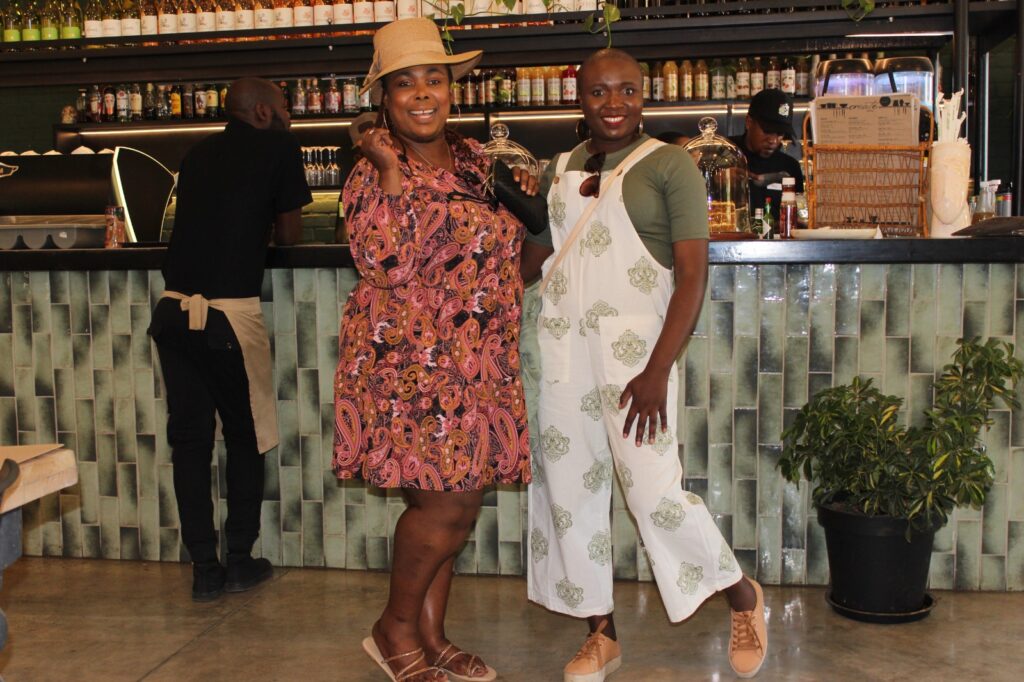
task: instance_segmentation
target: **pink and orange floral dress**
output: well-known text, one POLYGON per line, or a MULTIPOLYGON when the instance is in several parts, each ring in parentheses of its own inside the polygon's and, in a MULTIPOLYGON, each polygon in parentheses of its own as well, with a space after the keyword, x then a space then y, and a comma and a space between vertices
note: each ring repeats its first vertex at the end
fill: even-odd
POLYGON ((519 341, 522 291, 519 264, 524 227, 514 216, 484 199, 481 184, 490 166, 477 142, 448 133, 456 170, 455 174, 402 156, 402 194, 390 196, 379 187, 377 171, 365 158, 358 163, 346 183, 343 194, 353 258, 362 278, 346 302, 340 330, 338 367, 335 379, 335 429, 333 467, 341 479, 361 477, 374 486, 469 492, 494 483, 527 483, 530 479, 527 410, 520 378, 519 341))

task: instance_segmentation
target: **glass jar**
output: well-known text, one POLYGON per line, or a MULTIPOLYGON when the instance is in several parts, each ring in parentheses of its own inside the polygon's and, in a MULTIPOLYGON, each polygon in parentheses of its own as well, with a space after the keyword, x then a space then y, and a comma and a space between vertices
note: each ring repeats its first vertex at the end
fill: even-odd
POLYGON ((717 121, 711 117, 703 117, 698 124, 701 134, 683 147, 693 158, 705 181, 708 206, 709 229, 713 233, 742 232, 749 230, 749 195, 747 161, 741 151, 729 140, 717 134, 717 121))
MULTIPOLYGON (((490 129, 491 140, 483 147, 483 152, 492 159, 502 161, 509 169, 522 168, 535 177, 540 177, 540 165, 534 156, 525 148, 509 139, 509 130, 506 124, 498 122, 492 125, 490 129)), ((486 188, 489 191, 493 191, 494 174, 493 169, 486 188)))

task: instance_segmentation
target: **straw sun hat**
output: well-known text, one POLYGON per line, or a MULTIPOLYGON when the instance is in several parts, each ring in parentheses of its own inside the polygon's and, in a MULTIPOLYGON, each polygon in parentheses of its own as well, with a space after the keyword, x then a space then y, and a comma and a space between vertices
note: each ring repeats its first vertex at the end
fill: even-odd
POLYGON ((475 50, 450 56, 445 51, 437 25, 429 18, 419 17, 393 21, 377 31, 373 38, 374 52, 372 64, 360 90, 360 95, 370 89, 371 101, 378 105, 381 100, 383 76, 409 67, 438 64, 451 66, 453 80, 460 79, 472 70, 481 59, 482 50, 475 50))

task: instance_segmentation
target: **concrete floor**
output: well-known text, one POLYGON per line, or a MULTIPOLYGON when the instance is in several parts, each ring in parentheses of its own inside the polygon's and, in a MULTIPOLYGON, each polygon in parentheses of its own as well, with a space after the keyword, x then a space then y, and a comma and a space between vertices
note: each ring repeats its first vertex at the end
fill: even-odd
MULTIPOLYGON (((225 596, 210 604, 193 604, 188 597, 190 571, 187 565, 141 562, 23 558, 4 573, 0 604, 9 618, 11 639, 0 657, 0 670, 8 682, 84 680, 271 680, 381 682, 385 678, 358 646, 383 604, 387 582, 385 574, 335 570, 281 569, 271 582, 251 592, 225 596)), ((861 624, 835 615, 825 603, 822 588, 767 587, 771 649, 758 680, 857 681, 1019 680, 1024 666, 1024 594, 941 592, 931 617, 917 623, 894 626, 861 624)), ((508 681, 559 681, 561 667, 583 639, 580 624, 527 603, 522 578, 458 577, 449 614, 449 635, 455 642, 482 655, 508 681)), ((712 599, 686 624, 669 626, 653 584, 618 583, 617 621, 624 648, 624 668, 611 679, 620 682, 733 679, 724 652, 727 645, 727 609, 723 599, 712 599)))

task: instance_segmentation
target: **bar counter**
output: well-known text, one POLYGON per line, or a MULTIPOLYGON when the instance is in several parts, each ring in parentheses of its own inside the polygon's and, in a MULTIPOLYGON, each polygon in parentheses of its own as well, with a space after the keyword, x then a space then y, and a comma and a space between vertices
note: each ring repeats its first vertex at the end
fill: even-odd
MULTIPOLYGON (((885 391, 905 397, 905 414, 914 422, 930 404, 931 380, 947 361, 958 336, 993 336, 1014 342, 1024 352, 1024 240, 1008 239, 743 242, 712 242, 709 288, 700 322, 679 365, 681 394, 678 429, 686 487, 703 497, 745 570, 772 584, 825 584, 828 578, 823 535, 805 486, 786 485, 776 468, 783 426, 814 392, 863 374, 885 391)), ((166 407, 156 353, 146 332, 153 303, 162 290, 162 247, 134 247, 117 250, 0 252, 0 443, 62 442, 78 454, 80 484, 25 509, 25 554, 182 561, 168 445, 165 438, 166 407)), ((347 246, 305 245, 270 249, 262 299, 273 346, 282 444, 268 454, 262 536, 256 548, 278 565, 387 569, 391 534, 402 507, 401 496, 335 480, 330 467, 333 426, 333 386, 341 308, 357 278, 347 246)), ((996 470, 996 483, 982 511, 959 510, 935 538, 931 588, 1024 590, 1024 414, 998 410, 986 439, 996 470)), ((460 573, 519 575, 525 572, 526 496, 518 487, 489 492, 474 534, 457 562, 460 573)), ((651 572, 617 488, 613 512, 613 551, 617 578, 649 580, 651 572)), ((539 364, 534 330, 539 301, 531 288, 525 297, 522 354, 528 401, 534 407, 539 364)), ((223 442, 217 442, 219 515, 224 516, 223 442)), ((532 433, 533 451, 539 453, 539 433, 532 433)))

